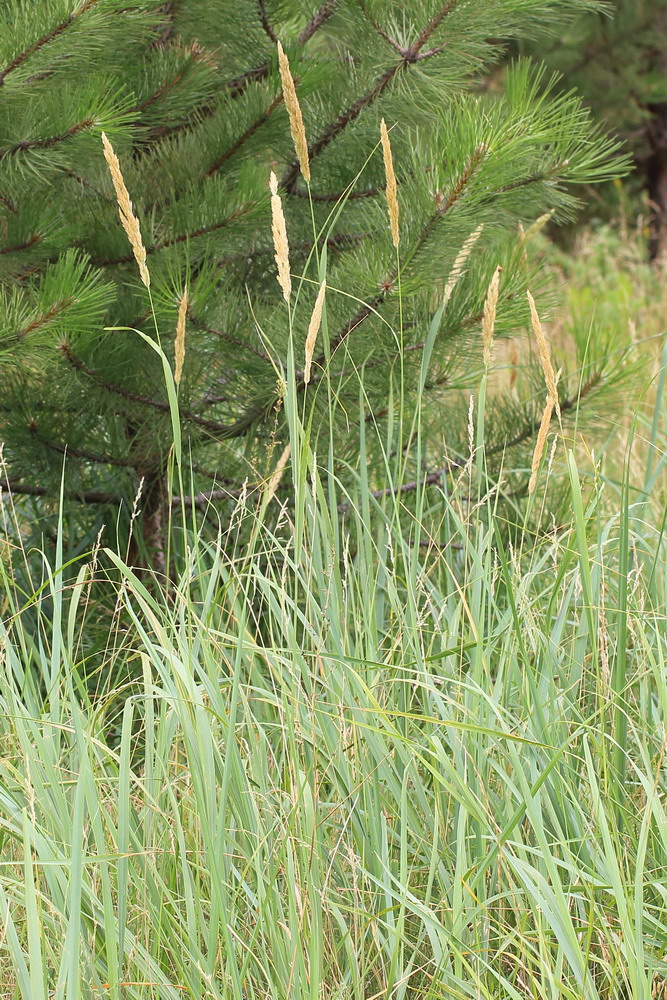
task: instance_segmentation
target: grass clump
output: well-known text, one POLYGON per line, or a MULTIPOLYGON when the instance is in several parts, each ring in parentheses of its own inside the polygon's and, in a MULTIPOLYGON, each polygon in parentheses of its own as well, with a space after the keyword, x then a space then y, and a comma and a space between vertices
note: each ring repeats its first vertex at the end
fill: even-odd
MULTIPOLYGON (((535 492, 522 528, 508 536, 497 489, 485 489, 481 414, 476 409, 470 462, 457 479, 419 485, 406 495, 395 479, 374 497, 361 462, 355 488, 344 491, 329 466, 310 451, 308 431, 296 414, 281 472, 294 478, 293 505, 272 488, 257 504, 242 497, 217 539, 190 533, 185 566, 165 591, 141 578, 110 548, 79 564, 77 580, 64 589, 61 566, 46 567, 39 592, 17 596, 7 586, 1 683, 2 971, 6 997, 198 998, 563 997, 652 997, 666 978, 667 911, 664 890, 667 826, 663 802, 667 707, 665 650, 667 549, 663 532, 646 517, 648 497, 626 482, 621 504, 600 474, 583 481, 570 452, 568 498, 549 536, 535 536, 531 510, 544 500, 535 492), (102 572, 122 611, 125 633, 111 640, 92 693, 77 638, 89 614, 86 592, 102 572), (122 672, 130 678, 121 689, 112 682, 122 672)), ((664 433, 657 400, 653 474, 664 479, 664 433)))

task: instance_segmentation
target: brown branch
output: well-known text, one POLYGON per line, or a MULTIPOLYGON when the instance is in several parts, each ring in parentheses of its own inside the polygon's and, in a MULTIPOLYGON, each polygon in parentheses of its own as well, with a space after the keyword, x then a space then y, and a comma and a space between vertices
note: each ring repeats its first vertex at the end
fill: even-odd
POLYGON ((17 340, 25 338, 28 335, 46 324, 57 315, 71 305, 74 300, 70 297, 55 303, 47 312, 42 314, 26 326, 17 332, 16 336, 17 340))
POLYGON ((302 31, 298 37, 299 44, 305 45, 322 26, 335 12, 338 5, 338 0, 327 0, 319 9, 310 21, 302 31))
POLYGON ((10 73, 24 62, 29 56, 38 51, 62 33, 79 17, 96 4, 100 0, 84 0, 80 7, 61 22, 54 28, 48 32, 26 49, 19 53, 5 69, 0 72, 0 87, 4 84, 5 79, 10 73))
POLYGON ((215 336, 237 348, 248 351, 263 361, 272 363, 270 357, 247 342, 224 331, 219 330, 204 323, 202 320, 198 319, 191 309, 188 309, 187 316, 192 325, 198 329, 215 336))
POLYGON ((278 41, 277 37, 269 21, 266 9, 265 0, 257 0, 258 13, 261 25, 265 33, 274 44, 278 41))
MULTIPOLYGON (((254 206, 250 203, 245 203, 228 216, 217 222, 190 232, 167 238, 158 243, 146 247, 146 254, 152 254, 172 246, 206 235, 224 228, 232 222, 246 214, 254 206)), ((133 262, 134 254, 130 253, 120 257, 95 260, 96 265, 104 267, 113 266, 133 262)))
POLYGON ((64 132, 56 135, 41 139, 24 140, 10 147, 6 147, 0 150, 0 161, 10 156, 33 149, 38 149, 49 148, 62 142, 64 142, 80 132, 94 125, 94 118, 88 118, 72 126, 64 132))
POLYGON ((12 246, 0 248, 0 255, 3 254, 18 252, 28 249, 43 239, 43 235, 40 233, 35 233, 32 237, 24 243, 12 246))
MULTIPOLYGON (((24 483, 14 480, 0 479, 0 490, 13 494, 48 498, 55 500, 59 500, 59 493, 55 493, 43 487, 24 483)), ((93 491, 75 491, 68 491, 64 494, 64 498, 90 504, 113 504, 120 503, 122 498, 115 494, 93 491)))
MULTIPOLYGON (((73 368, 85 375, 110 393, 164 413, 170 413, 170 408, 168 403, 129 390, 115 383, 111 383, 106 380, 97 372, 87 367, 79 358, 75 356, 68 344, 61 344, 59 348, 64 357, 73 368)), ((237 425, 225 425, 215 421, 204 418, 188 410, 180 410, 179 414, 181 418, 214 433, 221 440, 241 435, 236 431, 237 425)))
POLYGON ((72 447, 68 445, 62 445, 56 442, 44 438, 38 433, 36 425, 30 424, 30 431, 34 438, 42 445, 53 452, 66 456, 76 458, 96 464, 109 465, 129 469, 134 469, 133 464, 125 460, 108 455, 103 455, 72 447))
POLYGON ((247 140, 251 138, 259 129, 263 125, 267 122, 273 112, 283 101, 282 93, 273 99, 267 108, 245 131, 207 170, 203 176, 210 177, 216 172, 236 153, 240 150, 247 140))
MULTIPOLYGON (((414 43, 402 55, 400 61, 389 67, 380 74, 370 88, 338 116, 338 118, 325 129, 309 148, 309 160, 313 160, 346 128, 357 119, 363 110, 374 103, 389 86, 398 72, 417 62, 421 50, 446 17, 456 6, 459 0, 448 0, 424 29, 414 43)), ((299 164, 295 161, 283 177, 280 185, 290 192, 295 185, 299 172, 299 164)))

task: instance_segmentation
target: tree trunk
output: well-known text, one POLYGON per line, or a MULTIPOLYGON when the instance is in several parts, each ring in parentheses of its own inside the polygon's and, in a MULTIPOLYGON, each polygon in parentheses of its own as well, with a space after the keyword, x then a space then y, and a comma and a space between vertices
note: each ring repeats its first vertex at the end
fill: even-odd
POLYGON ((646 163, 647 187, 651 209, 649 251, 650 259, 660 264, 667 264, 667 103, 648 105, 651 116, 647 134, 650 148, 650 153, 646 163))
POLYGON ((166 497, 166 479, 163 472, 144 473, 142 494, 139 502, 140 514, 136 522, 130 546, 129 555, 130 564, 140 570, 148 570, 164 577, 166 570, 164 524, 164 513, 166 497))

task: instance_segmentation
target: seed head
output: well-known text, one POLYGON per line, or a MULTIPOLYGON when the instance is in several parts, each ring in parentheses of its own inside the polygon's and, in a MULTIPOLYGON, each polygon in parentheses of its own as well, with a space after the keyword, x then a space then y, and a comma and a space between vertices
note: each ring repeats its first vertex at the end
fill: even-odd
POLYGON ((138 266, 141 279, 146 287, 150 288, 150 278, 146 263, 146 253, 142 239, 138 220, 135 215, 132 204, 123 177, 119 161, 106 134, 102 132, 103 153, 108 165, 115 191, 121 222, 131 245, 138 266))
POLYGON ((320 328, 326 289, 326 280, 323 280, 318 293, 309 324, 305 346, 304 383, 308 384, 310 380, 311 365, 317 336, 320 328))
POLYGON ((399 209, 397 195, 397 186, 393 163, 393 158, 388 131, 384 118, 382 118, 380 127, 386 182, 386 195, 393 246, 398 249, 400 236, 399 229, 399 209))
POLYGON ((557 379, 555 375, 551 359, 549 347, 544 333, 534 300, 530 292, 526 292, 530 306, 532 327, 537 341, 538 351, 546 383, 548 394, 558 415, 560 416, 560 410, 557 386, 557 379))
POLYGON ((275 469, 268 483, 266 494, 266 500, 267 504, 272 500, 277 490, 286 466, 290 456, 291 446, 288 442, 279 459, 275 469))
POLYGON ((488 289, 486 299, 484 305, 482 329, 483 348, 484 356, 484 363, 487 368, 490 364, 493 339, 499 290, 499 280, 501 268, 499 265, 495 270, 488 289))
POLYGON ((285 219, 282 206, 282 200, 278 194, 277 179, 273 170, 270 175, 271 204, 272 216, 272 229, 278 281, 282 289, 285 301, 289 302, 291 291, 291 280, 289 262, 289 247, 285 219))
POLYGON ((308 147, 301 109, 290 67, 288 58, 283 49, 279 40, 277 44, 279 65, 284 99, 290 122, 290 129, 295 150, 302 174, 306 182, 310 184, 310 171, 308 147))
POLYGON ((186 287, 179 303, 174 350, 175 358, 175 364, 174 379, 177 387, 180 385, 185 357, 185 342, 186 320, 188 301, 188 294, 186 287))

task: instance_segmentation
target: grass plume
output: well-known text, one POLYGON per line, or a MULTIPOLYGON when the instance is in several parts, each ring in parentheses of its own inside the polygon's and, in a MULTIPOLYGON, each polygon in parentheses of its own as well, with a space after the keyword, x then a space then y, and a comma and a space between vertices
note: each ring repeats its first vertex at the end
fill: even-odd
POLYGON ((108 165, 115 191, 121 222, 131 245, 139 270, 141 279, 146 288, 150 288, 150 277, 146 262, 146 253, 141 234, 138 220, 134 212, 131 200, 122 173, 119 160, 115 153, 112 145, 103 131, 102 138, 104 156, 108 165))
POLYGON ((309 324, 305 346, 304 383, 308 385, 310 378, 311 368, 315 345, 321 322, 326 290, 326 280, 323 280, 320 286, 309 324))
POLYGON ((273 170, 270 175, 271 204, 272 216, 272 230, 278 281, 282 289, 285 301, 289 302, 291 291, 291 281, 289 261, 289 247, 285 219, 282 206, 282 201, 278 192, 277 178, 273 170))
POLYGON ((499 290, 499 281, 501 268, 499 265, 495 270, 488 289, 484 305, 483 313, 482 334, 483 343, 484 363, 486 367, 490 366, 499 290))
POLYGON ((282 84, 283 95, 290 122, 290 129, 301 172, 306 182, 310 184, 310 169, 308 147, 302 113, 288 59, 279 40, 277 44, 279 67, 282 84))
POLYGON ((382 117, 380 127, 386 182, 386 194, 389 219, 393 245, 398 249, 400 239, 399 224, 399 208, 397 196, 397 185, 388 130, 384 119, 382 117))
POLYGON ((178 387, 181 380, 185 356, 185 345, 186 319, 188 303, 188 294, 186 287, 179 303, 176 331, 174 352, 175 360, 174 381, 178 387))

